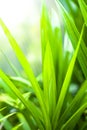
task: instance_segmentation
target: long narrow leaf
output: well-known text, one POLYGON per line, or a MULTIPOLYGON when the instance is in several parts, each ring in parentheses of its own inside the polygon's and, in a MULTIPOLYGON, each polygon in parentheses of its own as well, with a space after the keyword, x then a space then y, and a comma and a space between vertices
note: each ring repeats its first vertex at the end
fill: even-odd
POLYGON ((84 81, 84 82, 81 87, 80 89, 74 98, 69 106, 64 112, 59 121, 59 125, 58 128, 61 128, 59 127, 63 125, 61 124, 64 124, 64 120, 65 121, 70 117, 67 115, 73 115, 78 108, 80 107, 81 103, 81 102, 84 98, 85 94, 86 96, 87 85, 87 81, 84 81))
POLYGON ((61 130, 73 130, 73 129, 75 126, 80 117, 84 111, 87 107, 87 103, 86 103, 80 107, 73 115, 62 127, 61 130))
POLYGON ((37 97, 41 106, 42 111, 43 113, 44 119, 46 123, 46 126, 49 127, 50 127, 50 122, 48 116, 47 117, 45 106, 43 94, 39 85, 34 75, 29 63, 28 62, 26 58, 18 45, 16 41, 13 37, 4 23, 0 18, 0 24, 2 27, 4 31, 4 32, 6 35, 9 41, 9 42, 13 49, 17 57, 25 71, 31 83, 37 97))
POLYGON ((15 114, 17 113, 15 112, 10 114, 9 114, 1 118, 0 117, 0 122, 1 122, 14 115, 15 114))
POLYGON ((47 43, 46 48, 44 59, 44 64, 43 68, 44 66, 43 73, 43 78, 44 90, 44 94, 46 102, 46 104, 49 114, 52 114, 50 116, 51 118, 55 110, 56 100, 56 83, 55 74, 54 65, 52 57, 52 53, 51 50, 50 45, 51 44, 47 43))
POLYGON ((12 130, 17 130, 24 124, 22 123, 21 123, 17 125, 12 128, 12 130))
POLYGON ((78 0, 78 2, 80 6, 80 8, 85 22, 87 27, 87 6, 84 1, 85 0, 78 0))
MULTIPOLYGON (((66 28, 67 31, 72 43, 74 50, 76 48, 78 40, 79 40, 80 34, 78 31, 72 18, 71 15, 68 14, 68 13, 59 1, 57 0, 60 7, 60 9, 62 13, 66 28)), ((77 58, 81 67, 83 73, 85 77, 86 79, 87 77, 87 68, 86 70, 87 66, 87 61, 86 63, 87 55, 87 48, 84 42, 83 43, 83 39, 81 42, 82 42, 81 46, 79 50, 79 52, 77 58)))
POLYGON ((31 111, 31 113, 40 127, 43 129, 42 124, 41 126, 40 118, 42 121, 42 118, 40 110, 30 101, 26 101, 25 99, 20 92, 15 86, 8 78, 4 73, 4 72, 0 70, 0 77, 7 83, 9 87, 14 93, 22 102, 24 105, 29 111, 30 113, 31 111))
POLYGON ((64 99, 66 95, 69 85, 73 70, 76 59, 79 49, 82 39, 83 32, 84 30, 84 26, 83 26, 79 41, 77 45, 77 47, 72 58, 67 71, 63 85, 61 89, 60 95, 57 103, 56 110, 55 109, 53 120, 54 124, 54 128, 56 128, 58 119, 59 119, 60 113, 63 105, 64 99))
POLYGON ((2 128, 4 125, 5 130, 11 130, 13 126, 12 126, 11 122, 8 121, 9 116, 8 118, 5 119, 6 118, 4 118, 5 116, 3 116, 0 112, 0 119, 3 119, 3 117, 5 120, 2 122, 2 128))

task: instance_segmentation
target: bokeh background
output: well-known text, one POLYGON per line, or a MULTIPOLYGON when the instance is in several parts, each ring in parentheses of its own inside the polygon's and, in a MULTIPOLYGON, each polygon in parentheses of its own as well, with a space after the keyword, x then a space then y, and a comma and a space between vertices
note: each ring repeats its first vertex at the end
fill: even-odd
MULTIPOLYGON (((42 5, 42 0, 4 0, 0 0, 0 17, 5 23, 16 40, 20 46, 30 63, 35 75, 39 74, 41 71, 41 52, 40 35, 40 20, 42 5)), ((0 64, 0 68, 1 68, 8 74, 15 75, 7 61, 6 58, 7 57, 13 65, 17 68, 19 72, 23 73, 22 70, 22 69, 10 46, 6 37, 3 32, 2 28, 0 27, 0 64)), ((50 13, 53 8, 55 12, 57 9, 55 2, 52 0, 47 0, 46 3, 50 13)), ((58 25, 58 19, 57 14, 54 13, 53 17, 53 21, 52 21, 54 25, 58 25)))
MULTIPOLYGON (((41 57, 40 40, 40 23, 41 5, 41 1, 39 0, 4 0, 0 0, 0 17, 5 23, 16 40, 22 49, 26 56, 28 58, 33 70, 34 70, 35 74, 39 73, 41 71, 41 67, 40 65, 41 61, 41 57)), ((3 32, 2 28, 0 26, 0 68, 1 68, 8 74, 14 75, 14 73, 11 69, 11 68, 8 63, 4 55, 2 54, 4 53, 8 58, 14 65, 19 71, 22 71, 22 69, 16 58, 14 53, 13 53, 12 49, 9 44, 7 39, 3 32), (2 52, 3 50, 3 53, 2 52)))

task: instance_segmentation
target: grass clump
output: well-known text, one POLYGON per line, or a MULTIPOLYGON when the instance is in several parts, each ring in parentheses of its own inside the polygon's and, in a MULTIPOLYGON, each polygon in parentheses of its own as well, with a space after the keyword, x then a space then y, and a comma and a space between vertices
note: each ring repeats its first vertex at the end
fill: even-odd
POLYGON ((73 47, 74 48, 74 52, 70 60, 71 53, 64 50, 64 46, 62 33, 60 27, 53 27, 50 20, 48 12, 45 5, 43 6, 41 20, 41 38, 42 60, 42 71, 39 77, 35 77, 33 72, 28 61, 16 41, 3 21, 0 18, 0 24, 5 34, 8 39, 10 44, 24 71, 26 73, 27 79, 24 79, 24 77, 12 77, 7 75, 0 69, 0 88, 2 91, 0 94, 0 118, 1 126, 0 124, 1 129, 12 130, 20 129, 23 130, 73 130, 77 129, 82 130, 87 127, 86 122, 86 117, 84 114, 86 113, 87 103, 86 98, 87 98, 86 94, 87 90, 87 72, 86 67, 87 65, 86 60, 87 54, 86 52, 87 48, 85 42, 83 38, 86 26, 87 21, 85 17, 87 16, 82 12, 83 8, 86 15, 87 13, 87 8, 85 3, 81 0, 79 0, 80 9, 82 13, 82 17, 84 18, 82 26, 81 32, 79 32, 72 15, 69 14, 59 1, 58 2, 60 9, 62 15, 64 19, 64 24, 65 26, 73 47), (80 87, 77 93, 73 96, 73 92, 70 92, 70 87, 73 82, 79 85, 80 87), (73 80, 76 75, 76 81, 73 80), (80 79, 84 79, 81 82, 80 79))

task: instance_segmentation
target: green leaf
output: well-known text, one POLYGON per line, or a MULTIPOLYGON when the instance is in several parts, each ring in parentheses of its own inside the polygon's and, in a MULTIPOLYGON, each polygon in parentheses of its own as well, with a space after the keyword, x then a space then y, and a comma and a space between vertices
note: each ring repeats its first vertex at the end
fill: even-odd
POLYGON ((24 124, 22 123, 21 123, 17 125, 12 128, 12 130, 17 130, 24 124))
POLYGON ((31 130, 31 129, 28 124, 23 115, 24 114, 18 113, 17 112, 18 119, 19 117, 20 123, 21 123, 24 130, 31 130))
POLYGON ((60 95, 57 103, 56 109, 54 113, 53 120, 54 126, 54 130, 57 126, 58 122, 57 122, 59 118, 61 110, 63 105, 64 99, 66 95, 68 89, 72 74, 74 66, 76 59, 79 49, 82 39, 83 32, 84 30, 84 26, 83 26, 81 34, 78 42, 77 47, 71 60, 66 74, 63 85, 61 89, 60 95))
POLYGON ((15 114, 17 113, 15 112, 13 113, 12 113, 0 118, 0 122, 1 122, 14 115, 15 114))
POLYGON ((3 88, 5 92, 9 94, 13 99, 17 99, 16 98, 15 94, 11 91, 6 83, 0 78, 0 84, 1 88, 3 88))
POLYGON ((9 117, 8 117, 5 119, 5 115, 4 117, 0 112, 0 119, 4 119, 6 120, 1 121, 3 122, 2 123, 4 126, 5 130, 11 130, 13 126, 12 125, 8 120, 9 117))
POLYGON ((53 37, 52 32, 52 28, 51 24, 47 10, 45 3, 42 8, 42 12, 41 21, 41 41, 42 55, 42 64, 44 62, 44 58, 45 54, 46 46, 49 41, 50 45, 52 41, 50 39, 54 38, 53 37), (50 41, 51 41, 51 42, 50 43, 50 41))
POLYGON ((16 108, 15 100, 17 99, 14 99, 10 96, 6 94, 0 94, 0 102, 4 102, 10 105, 11 106, 15 106, 16 108))
POLYGON ((74 114, 77 109, 79 109, 79 108, 81 104, 84 99, 84 97, 85 97, 87 93, 86 94, 87 86, 87 80, 85 81, 84 82, 81 86, 81 87, 72 101, 64 112, 60 118, 58 127, 59 129, 62 125, 62 124, 66 123, 65 122, 69 117, 69 116, 74 114))
POLYGON ((1 108, 0 107, 0 112, 4 110, 5 109, 7 108, 5 107, 1 108))
POLYGON ((78 2, 80 6, 81 11, 85 22, 86 24, 87 27, 87 6, 85 2, 83 1, 85 0, 78 0, 78 2))
POLYGON ((46 111, 44 100, 43 94, 41 89, 34 75, 29 63, 28 62, 28 61, 21 50, 16 41, 13 37, 8 29, 2 20, 0 18, 0 24, 2 27, 4 31, 4 32, 6 35, 9 41, 9 42, 13 49, 17 57, 21 64, 24 69, 24 70, 26 73, 31 83, 37 97, 39 101, 43 114, 44 119, 47 127, 50 127, 50 122, 48 117, 46 111))
POLYGON ((55 73, 53 61, 52 54, 51 50, 50 45, 51 44, 47 43, 46 48, 44 59, 43 72, 43 79, 44 91, 44 95, 45 99, 48 112, 51 118, 52 118, 52 116, 55 110, 56 102, 56 84, 55 73))
POLYGON ((84 111, 87 107, 87 103, 86 103, 80 107, 71 117, 62 127, 61 130, 73 130, 77 122, 84 111))
POLYGON ((0 71, 0 76, 6 83, 13 92, 21 101, 28 110, 30 113, 31 111, 31 113, 35 119, 37 123, 39 126, 39 128, 40 126, 42 130, 43 128, 41 124, 40 120, 43 120, 42 117, 41 111, 30 101, 28 100, 27 102, 21 93, 20 92, 15 86, 8 78, 1 69, 0 71))
MULTIPOLYGON (((78 31, 72 18, 71 15, 68 14, 68 13, 58 0, 57 0, 60 7, 60 10, 62 13, 66 28, 67 31, 70 39, 71 39, 71 42, 74 49, 76 48, 78 40, 79 40, 80 34, 78 31)), ((86 63, 87 55, 87 48, 84 42, 83 41, 82 39, 81 43, 82 41, 81 46, 79 50, 77 58, 81 67, 83 73, 85 77, 86 79, 87 77, 87 68, 86 70, 87 66, 87 61, 86 63)))

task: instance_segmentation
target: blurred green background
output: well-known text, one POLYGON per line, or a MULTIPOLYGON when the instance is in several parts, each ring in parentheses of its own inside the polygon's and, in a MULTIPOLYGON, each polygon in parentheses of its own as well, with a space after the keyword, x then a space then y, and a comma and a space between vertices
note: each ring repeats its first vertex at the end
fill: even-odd
MULTIPOLYGON (((22 49, 30 63, 32 68, 35 73, 35 75, 38 75, 41 71, 41 53, 40 34, 40 21, 42 4, 43 0, 6 0, 8 1, 4 0, 2 1, 0 0, 0 16, 3 20, 7 26, 18 43, 22 49)), ((0 68, 1 68, 8 74, 15 75, 8 63, 5 57, 2 52, 3 51, 5 55, 6 55, 13 65, 23 74, 22 69, 9 44, 8 45, 8 41, 3 32, 0 26, 0 48, 2 51, 0 51, 0 68)), ((60 13, 60 12, 57 7, 55 0, 45 0, 46 3, 48 8, 51 15, 52 22, 53 26, 59 26, 61 23, 62 30, 63 32, 64 27, 63 27, 61 18, 60 13)), ((80 14, 78 8, 75 3, 76 3, 76 0, 60 0, 66 9, 71 13, 73 17, 75 17, 75 21, 76 23, 79 21, 77 21, 80 14), (74 14, 72 14, 73 11, 74 14)), ((81 28, 81 24, 82 19, 81 18, 78 24, 78 28, 81 28)), ((69 46, 64 45, 66 49, 69 46)), ((66 44, 68 43, 66 40, 66 44)), ((72 49, 72 47, 69 48, 72 49)))
MULTIPOLYGON (((35 74, 39 73, 41 70, 41 57, 40 40, 40 23, 41 5, 41 1, 39 0, 19 0, 4 0, 2 1, 0 0, 0 16, 3 20, 7 26, 18 43, 22 49, 31 64, 33 71, 34 69, 35 74)), ((12 50, 12 49, 8 43, 8 41, 3 32, 0 26, 0 61, 0 68, 1 68, 8 74, 14 75, 14 74, 6 60, 5 57, 2 52, 3 51, 4 53, 8 58, 14 65, 19 71, 19 72, 23 70, 22 69, 15 56, 12 50)))

